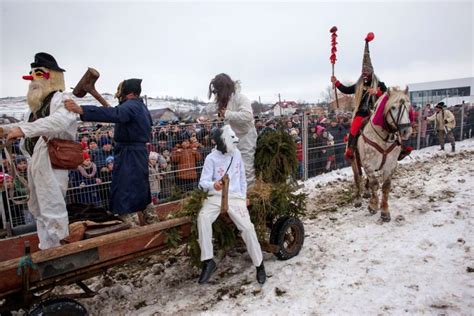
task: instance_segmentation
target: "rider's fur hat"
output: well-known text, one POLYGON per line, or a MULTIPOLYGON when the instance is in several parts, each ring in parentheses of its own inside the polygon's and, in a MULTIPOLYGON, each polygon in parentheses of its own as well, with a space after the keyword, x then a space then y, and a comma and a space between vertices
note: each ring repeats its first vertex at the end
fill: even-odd
POLYGON ((370 32, 366 35, 365 41, 365 45, 363 58, 362 65, 362 73, 371 74, 375 73, 372 65, 370 56, 369 45, 368 43, 374 39, 374 33, 370 32))

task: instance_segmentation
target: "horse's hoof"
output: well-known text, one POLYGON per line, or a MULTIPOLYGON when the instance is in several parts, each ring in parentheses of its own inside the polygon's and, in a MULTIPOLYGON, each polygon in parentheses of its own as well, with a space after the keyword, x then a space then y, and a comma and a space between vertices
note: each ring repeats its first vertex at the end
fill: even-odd
POLYGON ((383 213, 382 211, 381 216, 381 218, 383 222, 390 222, 391 218, 389 213, 383 213))
POLYGON ((368 208, 369 212, 371 215, 375 215, 377 213, 377 209, 373 209, 369 204, 368 208))
POLYGON ((354 207, 359 208, 362 206, 362 202, 360 200, 356 200, 354 203, 354 207))

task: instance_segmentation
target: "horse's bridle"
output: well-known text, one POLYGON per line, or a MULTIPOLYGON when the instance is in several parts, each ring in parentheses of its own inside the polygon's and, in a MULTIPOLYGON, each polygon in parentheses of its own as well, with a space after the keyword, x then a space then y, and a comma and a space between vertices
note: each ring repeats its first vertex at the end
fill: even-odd
POLYGON ((407 111, 407 106, 404 100, 401 100, 399 104, 403 108, 398 111, 397 119, 395 119, 390 108, 387 112, 383 117, 384 123, 384 127, 389 133, 386 138, 382 137, 377 131, 373 125, 372 118, 369 118, 370 125, 378 137, 379 137, 385 142, 389 142, 390 135, 398 134, 398 136, 394 142, 387 148, 385 149, 380 146, 375 142, 371 140, 365 135, 362 130, 361 135, 365 142, 377 150, 382 155, 382 159, 381 163, 379 167, 376 171, 381 170, 386 162, 386 158, 391 151, 397 147, 401 145, 401 139, 399 133, 404 128, 412 125, 408 123, 401 124, 399 123, 405 111, 407 111), (387 118, 388 114, 395 124, 395 126, 388 123, 387 118))
POLYGON ((386 114, 384 116, 384 122, 387 129, 390 134, 393 134, 401 131, 404 128, 409 127, 412 125, 410 123, 406 123, 402 124, 399 123, 402 118, 402 116, 407 109, 407 105, 406 105, 404 100, 402 99, 399 104, 401 108, 398 112, 398 113, 396 120, 393 115, 391 110, 388 110, 386 114), (390 117, 395 124, 395 126, 392 125, 388 123, 387 118, 388 114, 390 117))

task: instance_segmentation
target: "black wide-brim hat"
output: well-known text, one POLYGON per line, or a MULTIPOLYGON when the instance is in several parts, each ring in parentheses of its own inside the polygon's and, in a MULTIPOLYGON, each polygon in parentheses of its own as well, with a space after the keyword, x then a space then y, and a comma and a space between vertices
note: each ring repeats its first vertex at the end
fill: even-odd
POLYGON ((61 68, 60 68, 55 59, 52 55, 49 54, 44 52, 40 52, 35 55, 34 61, 35 62, 31 63, 31 68, 42 67, 49 68, 47 69, 63 72, 65 72, 65 70, 61 68))

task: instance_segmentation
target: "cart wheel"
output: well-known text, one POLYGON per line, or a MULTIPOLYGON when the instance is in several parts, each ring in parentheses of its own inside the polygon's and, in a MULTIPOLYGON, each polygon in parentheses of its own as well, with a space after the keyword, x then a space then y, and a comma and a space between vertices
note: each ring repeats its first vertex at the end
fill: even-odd
POLYGON ((41 302, 37 305, 33 307, 27 315, 30 316, 47 316, 51 315, 58 316, 87 316, 88 312, 84 306, 75 300, 65 297, 61 297, 57 298, 53 298, 45 300, 41 302))
POLYGON ((279 246, 279 251, 275 253, 276 257, 281 260, 287 260, 297 255, 301 249, 304 241, 304 227, 302 223, 298 218, 288 217, 283 217, 278 220, 275 224, 271 232, 270 242, 279 246))

